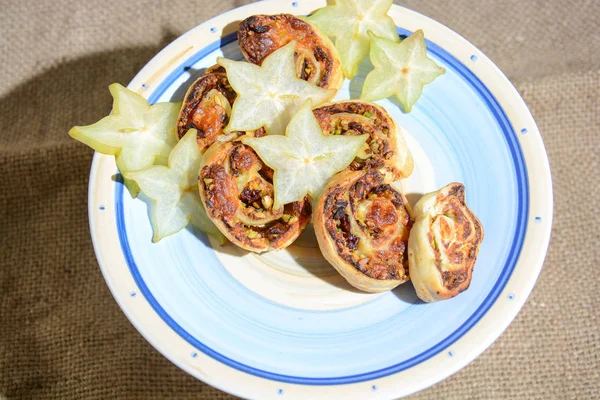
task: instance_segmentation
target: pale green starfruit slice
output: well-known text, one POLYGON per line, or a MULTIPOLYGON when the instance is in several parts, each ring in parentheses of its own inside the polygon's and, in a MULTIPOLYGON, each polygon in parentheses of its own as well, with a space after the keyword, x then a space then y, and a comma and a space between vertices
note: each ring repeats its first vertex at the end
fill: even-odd
POLYGON ((368 53, 371 39, 368 33, 369 31, 378 36, 397 42, 399 39, 394 21, 387 14, 392 5, 393 0, 335 0, 335 4, 323 7, 306 19, 321 29, 328 35, 335 38, 335 45, 339 53, 345 77, 351 79, 357 72, 360 64, 368 53))
POLYGON ((398 99, 405 112, 410 112, 413 106, 422 94, 424 85, 430 83, 445 72, 444 68, 438 66, 432 59, 428 58, 423 30, 418 30, 408 38, 398 43, 372 35, 372 43, 370 53, 370 59, 375 69, 366 76, 360 99, 372 101, 394 96, 398 99))
POLYGON ((325 89, 318 87, 296 77, 294 54, 297 42, 293 41, 274 52, 265 58, 261 66, 245 62, 238 62, 219 57, 216 61, 226 69, 229 82, 237 93, 229 123, 225 129, 226 133, 234 131, 254 131, 264 126, 268 134, 283 135, 286 127, 291 118, 307 99, 311 99, 316 106, 331 99, 337 92, 333 89, 325 89))
MULTIPOLYGON (((73 127, 69 132, 70 136, 101 153, 115 156, 117 166, 123 175, 128 172, 145 169, 156 163, 165 164, 172 148, 177 143, 176 128, 176 123, 181 103, 157 103, 150 106, 145 98, 117 83, 108 86, 113 98, 113 112, 92 125, 73 127)), ((130 190, 136 186, 126 181, 126 184, 130 190)))
POLYGON ((207 216, 199 195, 198 182, 198 173, 202 158, 197 142, 196 129, 190 129, 171 151, 168 160, 168 166, 153 166, 144 170, 126 173, 125 177, 134 181, 139 185, 143 193, 153 200, 152 224, 154 232, 153 241, 156 242, 183 229, 190 222, 201 230, 211 235, 221 243, 224 243, 225 238, 207 216))
POLYGON ((367 139, 369 135, 351 136, 336 135, 332 136, 325 136, 311 110, 310 102, 308 100, 293 117, 288 126, 285 136, 274 135, 257 138, 246 138, 241 141, 252 147, 263 161, 275 171, 273 180, 275 193, 274 208, 278 208, 282 205, 302 199, 308 194, 314 199, 318 198, 330 177, 345 168, 355 157, 367 139))

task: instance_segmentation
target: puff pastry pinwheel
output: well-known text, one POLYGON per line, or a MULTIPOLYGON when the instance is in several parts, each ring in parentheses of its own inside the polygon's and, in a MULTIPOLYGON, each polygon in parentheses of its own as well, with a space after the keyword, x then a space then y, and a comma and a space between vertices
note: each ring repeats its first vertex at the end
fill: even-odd
POLYGON ((380 169, 385 168, 390 170, 394 179, 406 178, 412 173, 414 165, 412 156, 408 148, 401 128, 395 124, 393 120, 384 108, 370 102, 350 100, 331 103, 313 109, 313 113, 318 121, 325 135, 355 135, 368 134, 369 137, 357 156, 348 168, 352 170, 363 170, 373 168, 380 169))
POLYGON ((309 16, 308 20, 320 28, 328 35, 335 38, 335 45, 340 55, 345 76, 350 80, 356 73, 362 60, 368 55, 371 38, 370 33, 399 43, 399 39, 394 21, 387 13, 393 4, 392 0, 336 0, 327 2, 327 6, 317 10, 313 15, 309 16))
POLYGON ((374 169, 364 171, 343 171, 333 177, 315 206, 313 222, 319 246, 324 256, 349 283, 360 290, 373 293, 387 291, 409 280, 408 262, 406 249, 411 223, 407 202, 403 194, 388 184, 385 175, 374 169))
POLYGON ((307 197, 299 201, 287 204, 274 209, 273 170, 264 164, 252 148, 237 141, 232 142, 216 143, 204 154, 204 160, 200 169, 199 182, 200 196, 208 216, 225 236, 233 243, 242 248, 258 253, 271 250, 280 250, 292 243, 306 226, 311 216, 311 204, 307 197))
POLYGON ((293 40, 297 42, 295 56, 296 76, 300 78, 323 88, 339 90, 343 82, 344 77, 337 51, 330 39, 315 26, 309 22, 300 19, 290 14, 280 14, 276 15, 252 15, 240 23, 238 34, 239 43, 243 54, 249 62, 260 65, 269 54, 293 40))
POLYGON ((413 212, 414 224, 410 234, 408 246, 410 276, 419 298, 426 302, 430 302, 452 298, 468 288, 472 278, 472 273, 484 234, 482 224, 465 203, 465 186, 459 183, 451 183, 435 192, 424 195, 416 204, 413 212))
POLYGON ((184 98, 177 122, 177 136, 181 139, 189 129, 196 129, 198 145, 202 154, 217 140, 226 141, 242 135, 262 136, 266 133, 262 128, 256 131, 243 132, 234 132, 228 135, 224 134, 224 128, 228 124, 234 102, 236 98, 236 93, 230 85, 224 67, 216 65, 207 69, 202 76, 195 81, 189 88, 184 98))

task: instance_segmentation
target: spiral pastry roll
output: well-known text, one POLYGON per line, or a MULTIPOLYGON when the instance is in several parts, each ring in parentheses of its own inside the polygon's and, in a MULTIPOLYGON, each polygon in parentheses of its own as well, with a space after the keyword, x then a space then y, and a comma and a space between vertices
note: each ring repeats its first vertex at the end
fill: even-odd
POLYGON ((311 206, 308 198, 273 209, 274 196, 273 179, 273 170, 264 164, 251 147, 235 142, 215 143, 205 154, 199 177, 199 188, 202 201, 208 216, 224 235, 233 243, 244 249, 258 253, 270 250, 279 250, 285 248, 298 237, 309 221, 311 214, 311 206))
POLYGON ((403 194, 386 183, 384 174, 376 170, 358 171, 344 170, 331 179, 315 207, 313 222, 319 246, 324 256, 349 283, 360 290, 373 293, 387 291, 409 280, 408 262, 406 249, 411 223, 407 202, 403 194))
POLYGON ((249 62, 259 65, 269 54, 293 40, 297 42, 295 56, 297 77, 323 88, 339 90, 343 82, 343 74, 338 54, 331 40, 315 26, 290 14, 280 14, 278 15, 252 15, 240 23, 238 34, 238 38, 242 53, 249 62))
POLYGON ((413 212, 414 224, 410 234, 408 246, 410 275, 417 294, 423 301, 430 302, 452 298, 468 288, 472 278, 472 273, 484 234, 482 224, 465 203, 465 186, 459 183, 452 183, 435 192, 424 195, 416 204, 413 212))
POLYGON ((207 69, 204 74, 193 83, 186 93, 177 123, 177 132, 180 139, 184 136, 187 131, 192 128, 197 130, 197 141, 202 153, 219 138, 225 141, 246 134, 251 134, 255 136, 262 136, 266 133, 262 128, 254 132, 235 132, 229 135, 224 135, 223 129, 227 125, 236 96, 236 93, 230 85, 228 81, 225 69, 220 66, 216 65, 207 69))
POLYGON ((369 138, 355 159, 348 168, 352 170, 379 169, 386 169, 391 171, 393 180, 407 177, 412 173, 414 166, 412 156, 408 148, 402 131, 394 122, 385 109, 371 102, 359 101, 342 101, 324 105, 314 109, 313 112, 325 135, 355 135, 368 134, 369 138))

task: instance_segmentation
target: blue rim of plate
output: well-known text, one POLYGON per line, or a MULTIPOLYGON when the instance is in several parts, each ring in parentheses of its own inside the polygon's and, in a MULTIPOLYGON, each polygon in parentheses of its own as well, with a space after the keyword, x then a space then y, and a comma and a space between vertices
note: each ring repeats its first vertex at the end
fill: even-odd
MULTIPOLYGON (((310 385, 335 385, 356 383, 384 377, 397 373, 414 366, 432 357, 451 345, 466 333, 480 320, 496 301, 511 276, 520 255, 527 226, 527 219, 529 208, 529 187, 526 164, 514 130, 504 111, 494 96, 480 80, 464 64, 438 45, 426 40, 427 50, 443 61, 469 83, 485 103, 494 116, 503 133, 514 163, 518 198, 517 221, 512 244, 507 259, 497 281, 478 309, 457 329, 437 344, 415 356, 392 366, 369 372, 347 376, 314 378, 285 375, 258 369, 234 360, 221 354, 202 343, 182 328, 162 307, 150 291, 143 279, 131 252, 124 221, 123 196, 124 192, 122 183, 116 182, 115 199, 115 210, 118 234, 121 248, 131 274, 143 295, 154 310, 168 326, 191 345, 219 362, 243 372, 262 378, 288 383, 310 385)), ((192 65, 218 49, 237 40, 237 31, 213 42, 190 57, 166 77, 148 98, 149 103, 154 104, 169 86, 187 70, 186 65, 192 65)), ((397 26, 397 33, 402 36, 413 33, 397 26)))

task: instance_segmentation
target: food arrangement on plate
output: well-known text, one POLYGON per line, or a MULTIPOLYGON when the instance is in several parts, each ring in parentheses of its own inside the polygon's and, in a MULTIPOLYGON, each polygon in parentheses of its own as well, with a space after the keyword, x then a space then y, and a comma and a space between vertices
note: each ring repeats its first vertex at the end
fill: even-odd
POLYGON ((235 245, 256 253, 284 249, 295 241, 312 220, 322 256, 353 286, 365 292, 383 292, 411 280, 419 297, 427 302, 451 298, 468 288, 484 232, 481 223, 465 203, 465 185, 453 182, 433 193, 425 194, 412 209, 402 190, 402 181, 413 172, 414 162, 401 128, 383 107, 372 102, 395 95, 404 112, 410 112, 425 86, 445 72, 428 57, 422 30, 401 41, 388 14, 392 1, 338 1, 304 18, 288 14, 251 16, 240 23, 238 40, 247 63, 220 58, 189 87, 182 103, 158 103, 151 105, 141 96, 117 84, 111 85, 113 113, 92 125, 72 128, 68 134, 99 152, 113 155, 127 187, 134 198, 141 191, 154 202, 152 221, 155 242, 184 228, 189 222, 222 243, 228 240, 235 245), (361 100, 331 101, 345 80, 353 77, 367 54, 373 66, 362 87, 361 100))

